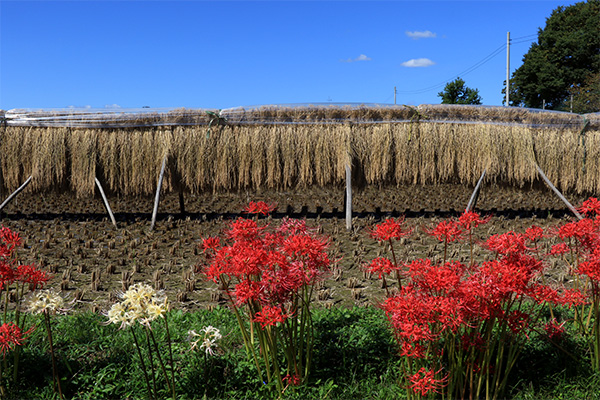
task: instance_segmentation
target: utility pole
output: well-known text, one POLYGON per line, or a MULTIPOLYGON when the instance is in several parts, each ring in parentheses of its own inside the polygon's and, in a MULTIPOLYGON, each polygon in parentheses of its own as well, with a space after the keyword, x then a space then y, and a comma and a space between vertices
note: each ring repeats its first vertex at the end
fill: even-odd
POLYGON ((507 48, 506 69, 506 85, 505 102, 506 106, 509 106, 509 102, 510 80, 510 32, 507 32, 507 48))
POLYGON ((397 91, 396 87, 394 87, 394 105, 396 105, 396 97, 397 91))
POLYGON ((573 94, 571 94, 570 97, 570 111, 572 114, 573 110, 573 94))

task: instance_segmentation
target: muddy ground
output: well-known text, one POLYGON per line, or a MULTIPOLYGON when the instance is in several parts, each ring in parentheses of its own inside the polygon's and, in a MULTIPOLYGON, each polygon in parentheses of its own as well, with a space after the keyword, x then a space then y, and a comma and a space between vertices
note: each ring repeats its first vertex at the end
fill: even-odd
MULTIPOLYGON (((425 234, 421 228, 433 225, 444 218, 458 216, 468 202, 473 188, 455 185, 372 188, 353 193, 353 230, 346 231, 344 207, 344 188, 302 189, 284 192, 273 191, 196 195, 184 194, 184 213, 181 212, 179 194, 168 194, 161 199, 157 223, 153 231, 149 231, 154 198, 109 198, 110 204, 118 223, 118 229, 112 225, 100 197, 81 200, 67 194, 21 194, 2 211, 0 224, 19 232, 24 241, 18 253, 22 263, 35 262, 53 275, 50 286, 64 291, 79 309, 105 310, 115 299, 115 293, 124 288, 124 283, 147 282, 166 290, 173 307, 187 309, 210 308, 224 301, 214 283, 204 281, 199 269, 202 258, 197 246, 202 237, 219 234, 228 221, 241 215, 240 211, 252 200, 278 204, 278 209, 267 221, 276 223, 285 216, 307 219, 308 225, 322 228, 322 233, 330 237, 331 258, 340 260, 332 266, 332 271, 316 292, 317 303, 323 307, 375 304, 384 297, 381 283, 364 272, 362 265, 387 251, 367 236, 367 229, 386 217, 404 215, 408 226, 416 227, 412 236, 398 245, 396 249, 403 260, 442 257, 443 246, 425 234)), ((546 187, 538 185, 521 189, 488 185, 483 187, 475 210, 494 216, 490 222, 476 231, 480 238, 511 230, 522 232, 533 224, 549 229, 572 218, 566 206, 546 187)), ((557 283, 568 281, 564 266, 552 261, 548 279, 557 283)), ((468 261, 468 246, 451 247, 452 259, 468 261)), ((580 205, 588 196, 566 194, 573 205, 580 205)), ((492 256, 478 247, 475 257, 480 261, 492 256)), ((553 242, 547 239, 540 249, 544 253, 553 242)))

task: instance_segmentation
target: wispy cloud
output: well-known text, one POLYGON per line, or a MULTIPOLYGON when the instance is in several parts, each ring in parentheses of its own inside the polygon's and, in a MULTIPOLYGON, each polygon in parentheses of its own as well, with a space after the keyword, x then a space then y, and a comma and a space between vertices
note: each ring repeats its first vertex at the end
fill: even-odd
POLYGON ((416 59, 412 59, 402 63, 400 64, 404 67, 414 68, 415 67, 428 67, 433 65, 436 63, 431 60, 427 58, 420 58, 416 59))
POLYGON ((434 38, 437 36, 436 33, 435 33, 428 30, 424 31, 405 31, 406 35, 415 40, 426 38, 434 38))
POLYGON ((351 58, 344 60, 340 60, 343 62, 352 63, 350 62, 365 61, 370 61, 371 59, 371 58, 363 54, 362 54, 355 58, 351 58))

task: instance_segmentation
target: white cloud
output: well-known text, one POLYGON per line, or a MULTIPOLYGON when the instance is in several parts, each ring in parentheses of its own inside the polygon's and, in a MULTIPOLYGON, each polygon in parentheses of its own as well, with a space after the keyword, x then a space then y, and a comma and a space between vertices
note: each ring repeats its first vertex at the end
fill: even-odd
POLYGON ((405 31, 406 35, 415 40, 416 40, 424 38, 434 38, 437 36, 436 33, 434 33, 428 30, 424 31, 405 31))
POLYGON ((428 67, 433 65, 436 63, 431 60, 427 58, 420 58, 416 59, 412 59, 402 63, 400 64, 404 67, 414 68, 415 67, 428 67))
POLYGON ((360 54, 359 56, 353 59, 352 58, 345 60, 341 60, 342 62, 346 62, 351 63, 349 62, 364 61, 370 61, 371 59, 371 58, 363 54, 360 54))

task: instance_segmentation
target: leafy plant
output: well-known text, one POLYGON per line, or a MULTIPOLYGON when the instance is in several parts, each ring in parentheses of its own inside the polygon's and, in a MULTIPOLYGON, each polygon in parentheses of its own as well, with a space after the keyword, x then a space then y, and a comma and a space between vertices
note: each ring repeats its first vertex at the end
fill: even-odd
MULTIPOLYGON (((306 226, 305 221, 286 219, 278 226, 259 225, 256 219, 240 218, 230 223, 225 233, 227 243, 222 244, 220 238, 204 238, 202 245, 207 261, 204 270, 208 278, 214 281, 225 294, 229 304, 238 321, 247 354, 254 363, 260 379, 280 393, 305 382, 310 372, 313 346, 313 325, 311 305, 314 286, 329 266, 330 261, 326 252, 328 242, 306 226), (259 351, 254 347, 258 343, 259 351)), ((274 208, 263 202, 251 202, 246 211, 250 213, 265 214, 274 208)))
POLYGON ((120 328, 129 328, 138 354, 149 397, 153 399, 158 397, 159 393, 156 377, 156 369, 160 370, 174 400, 176 398, 173 356, 166 313, 168 309, 168 300, 161 292, 157 292, 149 285, 139 283, 131 286, 126 292, 121 295, 122 301, 114 304, 108 312, 108 323, 120 324, 120 328), (165 360, 160 351, 156 337, 152 329, 152 322, 160 317, 163 321, 167 335, 168 359, 170 363, 170 376, 167 371, 165 360), (144 342, 140 340, 136 331, 136 321, 142 327, 145 337, 145 349, 147 356, 147 361, 142 352, 144 342))
POLYGON ((19 263, 16 250, 21 244, 21 239, 18 233, 4 227, 0 227, 0 305, 3 309, 0 327, 0 351, 2 355, 2 361, 0 365, 0 396, 5 397, 9 395, 9 385, 16 383, 19 365, 20 349, 29 333, 33 330, 34 326, 27 328, 26 317, 21 314, 21 304, 26 293, 42 288, 50 278, 45 272, 38 269, 33 265, 23 265, 19 263), (9 352, 13 352, 12 374, 9 374, 9 360, 7 356, 9 352), (13 312, 9 313, 10 308, 13 312))
MULTIPOLYGON (((471 259, 468 265, 447 259, 448 244, 468 237, 472 253, 472 230, 487 220, 472 212, 466 212, 457 220, 446 220, 425 231, 444 243, 443 261, 437 263, 425 258, 400 264, 394 255, 393 260, 387 259, 385 271, 379 267, 384 261, 384 257, 367 266, 367 270, 384 276, 393 273, 399 277, 399 289, 396 294, 388 295, 381 305, 391 324, 399 346, 402 360, 403 385, 409 398, 421 398, 438 392, 451 398, 499 398, 505 392, 509 375, 532 330, 543 315, 538 304, 576 304, 581 300, 577 291, 564 290, 562 294, 540 282, 537 278, 546 266, 536 257, 535 243, 544 233, 533 227, 523 234, 512 232, 491 236, 481 245, 495 254, 496 258, 478 265, 471 259)), ((383 227, 391 224, 388 219, 369 233, 380 241, 387 238, 376 234, 383 227)))

